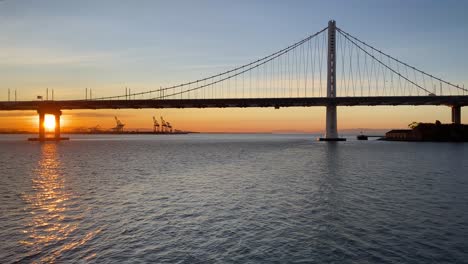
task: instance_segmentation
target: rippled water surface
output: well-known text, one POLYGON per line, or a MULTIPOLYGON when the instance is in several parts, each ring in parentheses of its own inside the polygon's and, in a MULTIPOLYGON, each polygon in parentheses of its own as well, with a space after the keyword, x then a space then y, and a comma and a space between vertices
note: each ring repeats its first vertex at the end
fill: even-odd
POLYGON ((24 141, 24 135, 0 137, 0 263, 25 262, 81 262, 104 263, 142 262, 165 263, 467 263, 468 256, 468 144, 383 142, 377 141, 350 141, 333 144, 314 141, 311 135, 199 135, 147 136, 87 136, 73 135, 70 142, 40 144, 24 141))

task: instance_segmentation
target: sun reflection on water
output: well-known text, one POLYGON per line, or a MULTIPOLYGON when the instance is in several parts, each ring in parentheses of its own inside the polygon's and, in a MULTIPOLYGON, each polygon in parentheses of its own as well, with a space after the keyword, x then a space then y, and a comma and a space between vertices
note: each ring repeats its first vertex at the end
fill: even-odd
POLYGON ((32 179, 32 191, 23 195, 22 198, 27 204, 26 208, 31 214, 31 220, 24 228, 25 239, 20 241, 20 244, 28 248, 30 256, 35 255, 40 256, 39 262, 54 263, 64 252, 75 248, 84 244, 91 239, 101 231, 100 229, 89 232, 83 236, 77 235, 79 221, 82 220, 82 216, 77 216, 76 212, 70 216, 70 206, 75 204, 74 200, 75 198, 70 190, 67 191, 65 179, 61 173, 61 166, 57 151, 57 144, 41 144, 41 158, 38 163, 35 173, 35 178, 32 179))

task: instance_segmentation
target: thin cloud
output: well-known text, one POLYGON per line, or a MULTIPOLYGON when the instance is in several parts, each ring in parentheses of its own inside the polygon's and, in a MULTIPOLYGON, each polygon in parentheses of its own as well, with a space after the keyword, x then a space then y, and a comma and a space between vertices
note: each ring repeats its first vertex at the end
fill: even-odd
POLYGON ((76 52, 70 53, 63 51, 53 51, 49 49, 31 48, 19 48, 15 47, 13 48, 0 48, 0 65, 28 66, 43 65, 69 65, 90 64, 99 61, 107 61, 115 57, 115 54, 107 52, 95 52, 76 54, 76 52))
POLYGON ((72 118, 114 118, 114 116, 124 117, 128 117, 130 115, 119 113, 102 113, 84 112, 71 112, 63 115, 74 117, 72 118))

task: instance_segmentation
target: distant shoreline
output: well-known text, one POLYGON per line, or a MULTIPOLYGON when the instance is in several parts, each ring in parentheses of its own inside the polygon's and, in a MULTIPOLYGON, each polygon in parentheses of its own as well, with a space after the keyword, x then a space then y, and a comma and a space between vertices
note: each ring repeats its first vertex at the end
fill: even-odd
MULTIPOLYGON (((200 132, 186 131, 179 133, 156 133, 149 131, 135 131, 119 133, 113 132, 97 132, 99 133, 91 132, 70 132, 61 132, 61 134, 71 134, 94 135, 134 135, 143 134, 141 135, 150 134, 257 134, 286 135, 284 134, 293 135, 302 135, 306 134, 315 135, 320 135, 325 134, 322 132, 296 132, 298 131, 290 132, 247 132, 200 132)), ((38 134, 38 132, 22 131, 0 131, 0 135, 17 135, 15 134, 33 135, 38 134)), ((359 135, 359 133, 339 133, 346 136, 352 136, 359 135)), ((46 134, 54 134, 50 132, 46 134)))

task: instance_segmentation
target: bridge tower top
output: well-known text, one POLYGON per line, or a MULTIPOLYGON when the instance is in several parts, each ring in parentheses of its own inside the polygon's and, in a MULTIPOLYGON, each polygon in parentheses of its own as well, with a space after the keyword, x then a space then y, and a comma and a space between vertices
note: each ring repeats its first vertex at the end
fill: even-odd
POLYGON ((328 24, 328 50, 327 73, 327 97, 336 97, 336 20, 330 20, 328 24))

